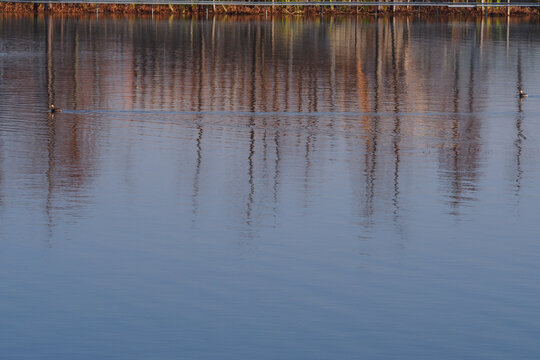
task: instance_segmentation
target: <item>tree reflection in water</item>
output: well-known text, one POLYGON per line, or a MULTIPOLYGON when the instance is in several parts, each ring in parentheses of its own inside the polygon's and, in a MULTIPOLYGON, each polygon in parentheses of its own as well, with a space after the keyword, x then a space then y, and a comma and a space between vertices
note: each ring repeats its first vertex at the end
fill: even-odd
MULTIPOLYGON (((46 167, 46 210, 50 225, 54 223, 54 209, 78 212, 91 195, 87 192, 100 170, 103 144, 113 141, 114 125, 126 129, 126 136, 173 136, 192 139, 194 158, 179 161, 184 176, 191 162, 191 203, 193 223, 197 222, 204 182, 227 180, 213 185, 227 189, 237 217, 243 219, 246 234, 253 235, 270 214, 273 226, 278 225, 283 179, 301 179, 303 208, 309 208, 320 191, 333 161, 344 162, 346 171, 339 175, 348 179, 359 222, 369 228, 376 213, 391 204, 396 226, 401 229, 401 213, 407 189, 399 182, 412 180, 410 169, 417 159, 408 155, 420 151, 428 154, 437 151, 437 180, 449 213, 459 216, 462 206, 475 201, 484 157, 483 111, 488 108, 489 77, 502 71, 495 60, 514 49, 509 45, 510 32, 496 31, 502 24, 444 19, 388 18, 339 18, 303 20, 294 18, 272 18, 267 21, 249 17, 163 19, 34 18, 32 22, 7 18, 1 23, 4 38, 13 33, 33 34, 30 41, 45 51, 35 54, 31 63, 1 61, 4 92, 19 90, 24 103, 34 102, 31 84, 42 84, 37 96, 43 109, 53 102, 69 110, 59 116, 46 118, 47 135, 25 145, 42 149, 48 161, 35 161, 35 167, 46 167), (232 171, 217 176, 210 168, 216 141, 223 141, 232 171), (504 49, 493 45, 496 40, 506 40, 504 49), (11 75, 25 73, 13 82, 11 75), (35 64, 46 64, 44 70, 35 64)), ((523 172, 522 164, 523 114, 520 102, 516 122, 515 190, 518 195, 523 172)), ((516 41, 518 87, 522 86, 523 69, 520 43, 516 41)), ((131 152, 121 162, 127 167, 138 166, 131 152)), ((19 104, 3 102, 2 107, 16 109, 19 104)), ((23 172, 40 171, 25 166, 23 172)))

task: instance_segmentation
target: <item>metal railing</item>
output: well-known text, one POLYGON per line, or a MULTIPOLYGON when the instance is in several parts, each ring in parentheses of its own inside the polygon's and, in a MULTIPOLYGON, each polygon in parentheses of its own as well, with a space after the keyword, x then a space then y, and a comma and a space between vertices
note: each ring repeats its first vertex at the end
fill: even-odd
POLYGON ((326 0, 322 1, 272 1, 220 0, 117 0, 18 0, 14 1, 4 0, 0 0, 0 2, 32 3, 45 4, 130 4, 141 5, 196 5, 209 6, 213 5, 238 6, 347 6, 367 6, 371 7, 376 6, 401 7, 405 6, 418 7, 466 7, 470 8, 507 7, 540 7, 540 2, 462 2, 435 2, 427 1, 399 2, 393 1, 389 2, 375 1, 330 1, 326 0))

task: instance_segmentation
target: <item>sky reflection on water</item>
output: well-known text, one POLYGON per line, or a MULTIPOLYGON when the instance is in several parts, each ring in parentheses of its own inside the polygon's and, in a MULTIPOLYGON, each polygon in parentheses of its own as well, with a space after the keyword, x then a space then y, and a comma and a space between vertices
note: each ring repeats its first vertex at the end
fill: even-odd
POLYGON ((500 19, 394 18, 275 19, 243 18, 26 18, 0 17, 0 288, 0 355, 6 358, 105 359, 248 358, 266 359, 435 358, 535 358, 540 354, 539 285, 540 225, 538 221, 540 129, 539 23, 525 19, 500 19), (53 116, 45 111, 51 102, 65 110, 53 116), (521 102, 516 89, 524 88, 531 96, 521 102))

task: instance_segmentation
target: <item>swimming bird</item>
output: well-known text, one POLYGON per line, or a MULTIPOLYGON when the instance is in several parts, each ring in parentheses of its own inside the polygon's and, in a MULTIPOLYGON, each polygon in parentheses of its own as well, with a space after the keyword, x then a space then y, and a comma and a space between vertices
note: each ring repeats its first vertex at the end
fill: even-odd
POLYGON ((521 88, 519 91, 519 97, 522 99, 528 97, 528 95, 526 93, 525 94, 521 88))
POLYGON ((63 109, 55 108, 54 104, 51 104, 50 107, 50 112, 52 113, 61 112, 62 110, 63 109))

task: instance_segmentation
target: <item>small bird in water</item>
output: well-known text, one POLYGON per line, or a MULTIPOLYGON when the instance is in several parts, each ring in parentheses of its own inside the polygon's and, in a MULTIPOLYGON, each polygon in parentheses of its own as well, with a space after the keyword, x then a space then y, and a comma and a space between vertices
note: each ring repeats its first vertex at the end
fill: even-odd
POLYGON ((525 94, 521 88, 519 91, 519 97, 522 99, 528 97, 528 95, 526 93, 525 94))
POLYGON ((62 110, 63 109, 55 108, 54 104, 51 104, 50 107, 50 112, 53 113, 61 112, 62 110))

